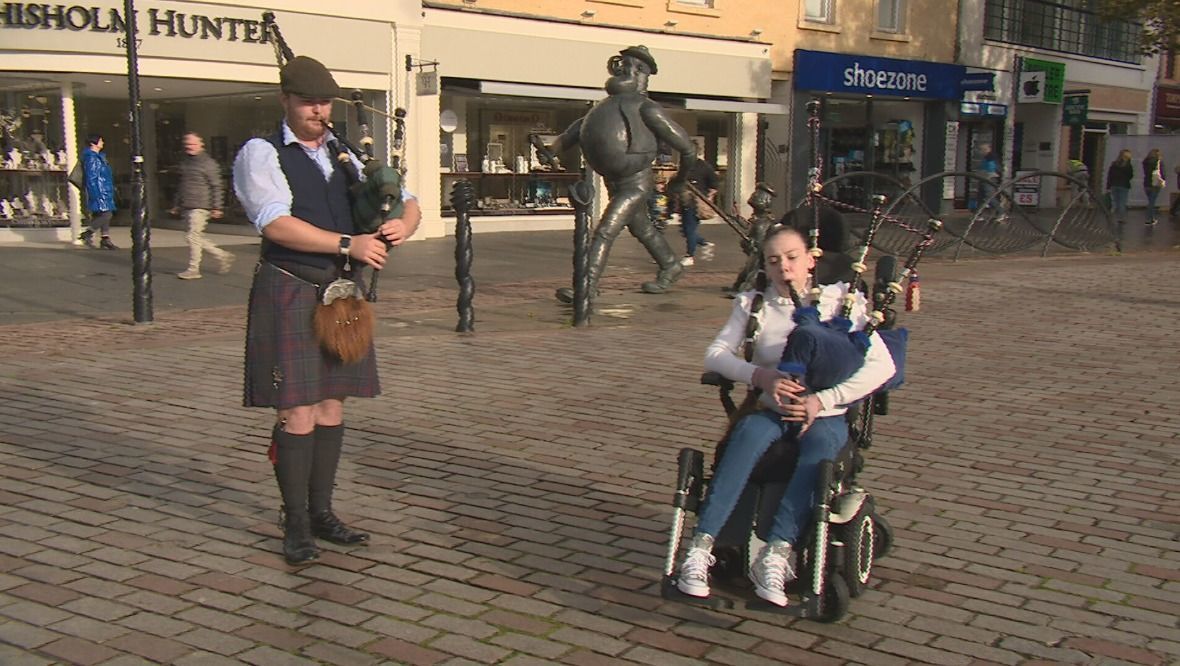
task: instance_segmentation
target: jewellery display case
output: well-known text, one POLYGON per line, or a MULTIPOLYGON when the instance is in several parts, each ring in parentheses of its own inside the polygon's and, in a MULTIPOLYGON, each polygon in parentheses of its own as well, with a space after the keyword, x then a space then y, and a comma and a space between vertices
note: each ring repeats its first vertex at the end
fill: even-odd
POLYGON ((67 172, 69 167, 65 150, 61 150, 60 109, 60 96, 37 93, 9 93, 0 98, 0 227, 56 227, 69 225, 67 172))

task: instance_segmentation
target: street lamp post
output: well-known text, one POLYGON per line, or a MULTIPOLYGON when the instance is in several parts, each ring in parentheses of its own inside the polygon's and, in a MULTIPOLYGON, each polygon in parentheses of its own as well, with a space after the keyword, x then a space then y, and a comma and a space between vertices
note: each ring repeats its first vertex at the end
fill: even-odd
POLYGON ((126 50, 128 71, 132 168, 132 217, 133 301, 134 322, 138 324, 151 323, 153 319, 151 281, 150 225, 147 219, 144 200, 146 185, 143 150, 138 64, 136 19, 133 0, 124 0, 124 11, 126 30, 126 50))

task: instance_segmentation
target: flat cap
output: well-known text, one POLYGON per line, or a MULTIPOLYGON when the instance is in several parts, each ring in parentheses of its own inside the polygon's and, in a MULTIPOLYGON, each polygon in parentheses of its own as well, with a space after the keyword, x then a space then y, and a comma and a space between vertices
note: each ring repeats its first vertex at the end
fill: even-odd
POLYGON ((304 56, 299 56, 292 59, 280 69, 280 89, 285 93, 298 95, 302 97, 319 99, 339 97, 340 89, 332 75, 323 64, 312 58, 304 56))
POLYGON ((620 55, 633 57, 647 64, 652 75, 657 74, 657 65, 655 60, 646 46, 642 45, 638 45, 625 48, 620 51, 620 55))

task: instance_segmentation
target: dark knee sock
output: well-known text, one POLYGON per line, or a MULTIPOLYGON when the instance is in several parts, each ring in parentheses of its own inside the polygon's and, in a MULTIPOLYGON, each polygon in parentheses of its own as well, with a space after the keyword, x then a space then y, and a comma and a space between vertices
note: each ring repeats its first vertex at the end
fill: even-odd
POLYGON ((314 435, 310 433, 301 435, 289 433, 276 426, 272 435, 276 446, 275 457, 275 473, 287 515, 306 515, 309 481, 313 465, 313 455, 314 435))
POLYGON ((332 426, 317 425, 314 432, 314 452, 312 459, 308 498, 309 513, 315 514, 331 510, 332 497, 345 429, 344 424, 332 426))

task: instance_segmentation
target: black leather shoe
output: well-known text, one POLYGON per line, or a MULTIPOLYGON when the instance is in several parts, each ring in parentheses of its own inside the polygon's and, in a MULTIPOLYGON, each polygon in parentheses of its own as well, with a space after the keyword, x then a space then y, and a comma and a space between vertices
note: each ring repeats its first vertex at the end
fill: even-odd
POLYGON ((316 537, 340 545, 359 545, 366 544, 370 538, 369 534, 348 528, 343 522, 330 511, 325 511, 311 515, 311 532, 316 537))
POLYGON ((314 542, 306 514, 299 516, 284 514, 281 521, 284 530, 283 549, 284 558, 289 565, 296 566, 308 564, 319 559, 319 551, 314 542))

